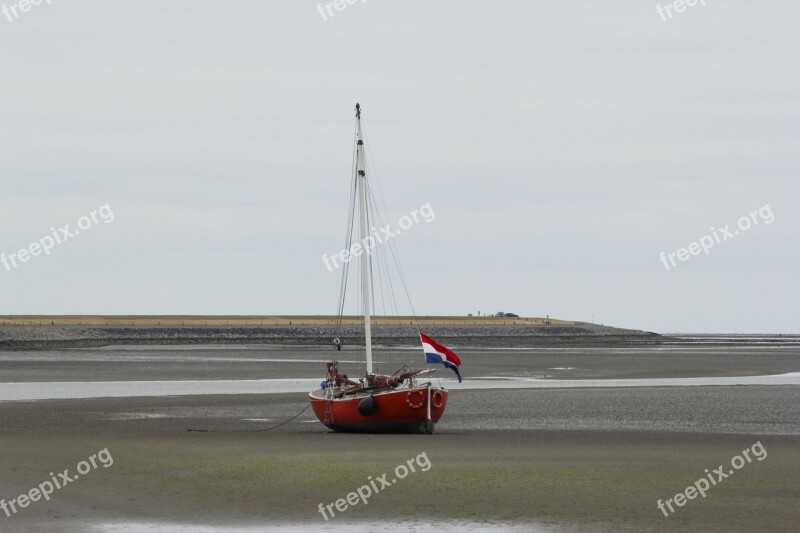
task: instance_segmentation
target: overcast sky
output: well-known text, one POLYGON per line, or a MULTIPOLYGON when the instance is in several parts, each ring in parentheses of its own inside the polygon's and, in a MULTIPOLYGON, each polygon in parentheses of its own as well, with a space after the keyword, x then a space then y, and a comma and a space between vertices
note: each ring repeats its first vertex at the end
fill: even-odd
POLYGON ((791 1, 753 2, 707 0, 663 20, 654 1, 361 1, 322 17, 315 1, 51 1, 22 12, 13 0, 2 0, 17 10, 0 16, 0 253, 14 254, 69 224, 73 233, 81 217, 106 205, 113 214, 65 241, 10 268, 0 264, 0 314, 334 314, 340 275, 325 268, 320 257, 341 250, 347 213, 355 101, 363 105, 366 134, 392 223, 427 202, 436 214, 434 222, 417 224, 395 239, 418 315, 511 311, 522 315, 559 317, 662 332, 798 332, 800 116, 800 4, 791 1), (728 225, 732 235, 739 221, 766 205, 750 228, 681 261, 676 252, 728 225))

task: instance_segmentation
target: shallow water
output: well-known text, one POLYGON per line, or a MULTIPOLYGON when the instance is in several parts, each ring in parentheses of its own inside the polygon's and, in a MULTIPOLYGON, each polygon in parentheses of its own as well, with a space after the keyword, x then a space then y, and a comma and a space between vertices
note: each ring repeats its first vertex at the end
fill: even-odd
POLYGON ((283 531, 294 532, 325 531, 336 532, 369 531, 438 532, 455 533, 459 532, 502 531, 541 533, 559 533, 575 530, 560 527, 529 523, 514 524, 510 523, 456 521, 449 522, 429 521, 423 522, 415 520, 405 521, 401 523, 379 522, 323 522, 318 523, 292 524, 270 524, 255 526, 200 526, 165 523, 122 523, 85 525, 85 531, 92 533, 143 533, 147 532, 208 533, 283 531))
MULTIPOLYGON (((27 401, 65 399, 215 395, 299 393, 308 392, 319 387, 320 381, 313 379, 268 379, 264 380, 152 381, 75 382, 43 382, 5 383, 0 391, 0 401, 27 401)), ((558 380, 539 378, 476 377, 461 383, 453 379, 443 379, 433 382, 452 390, 600 388, 659 387, 737 386, 758 385, 800 385, 800 373, 790 373, 781 375, 695 378, 619 379, 581 380, 558 380)))

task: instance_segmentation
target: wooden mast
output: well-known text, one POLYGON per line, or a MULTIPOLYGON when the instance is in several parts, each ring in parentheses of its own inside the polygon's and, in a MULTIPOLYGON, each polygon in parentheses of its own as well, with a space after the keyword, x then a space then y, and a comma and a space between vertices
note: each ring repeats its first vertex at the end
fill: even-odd
POLYGON ((371 338, 371 273, 370 250, 366 245, 369 228, 367 198, 367 187, 364 152, 364 147, 361 124, 361 106, 356 102, 357 134, 356 159, 357 179, 357 186, 359 190, 359 205, 360 209, 359 224, 360 242, 362 247, 361 262, 362 304, 364 314, 365 339, 366 355, 366 372, 368 376, 373 373, 373 368, 371 338))

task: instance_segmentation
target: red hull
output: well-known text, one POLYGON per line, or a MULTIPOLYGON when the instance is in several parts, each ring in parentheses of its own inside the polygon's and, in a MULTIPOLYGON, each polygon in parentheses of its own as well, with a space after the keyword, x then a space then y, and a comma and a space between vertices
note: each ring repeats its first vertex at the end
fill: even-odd
POLYGON ((434 387, 418 387, 411 389, 389 390, 372 394, 373 399, 377 408, 372 416, 363 416, 359 411, 359 404, 371 394, 350 395, 339 398, 326 398, 327 389, 319 389, 309 394, 312 407, 318 419, 329 428, 338 431, 361 432, 389 432, 433 433, 434 424, 442 417, 447 404, 448 394, 446 390, 434 387))

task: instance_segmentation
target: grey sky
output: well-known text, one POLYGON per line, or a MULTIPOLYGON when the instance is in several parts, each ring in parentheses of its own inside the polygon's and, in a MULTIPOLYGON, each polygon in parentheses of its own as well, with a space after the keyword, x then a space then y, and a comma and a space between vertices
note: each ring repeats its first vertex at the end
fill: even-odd
POLYGON ((355 101, 361 101, 367 135, 392 221, 429 202, 437 218, 395 238, 418 314, 514 311, 666 332, 797 332, 800 131, 800 40, 798 3, 707 0, 663 22, 651 1, 589 2, 366 1, 350 5, 325 22, 312 1, 115 2, 55 0, 36 6, 13 21, 0 14, 0 252, 10 254, 107 203, 116 217, 9 271, 0 264, 0 313, 284 314, 334 313, 339 280, 320 261, 341 248, 346 214, 355 101), (658 255, 675 251, 768 203, 775 222, 756 226, 666 271, 658 255))

